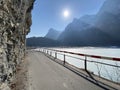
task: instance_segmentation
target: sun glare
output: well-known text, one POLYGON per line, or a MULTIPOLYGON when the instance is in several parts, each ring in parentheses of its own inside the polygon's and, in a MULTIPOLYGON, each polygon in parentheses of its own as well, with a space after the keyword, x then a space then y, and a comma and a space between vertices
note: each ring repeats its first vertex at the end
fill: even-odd
POLYGON ((63 12, 63 16, 66 18, 69 17, 70 14, 68 10, 64 10, 63 12))

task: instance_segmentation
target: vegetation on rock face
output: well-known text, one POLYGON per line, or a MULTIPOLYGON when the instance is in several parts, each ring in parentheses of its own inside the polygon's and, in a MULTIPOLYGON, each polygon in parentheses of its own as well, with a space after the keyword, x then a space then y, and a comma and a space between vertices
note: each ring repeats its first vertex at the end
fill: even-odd
POLYGON ((16 67, 21 61, 24 57, 25 53, 25 42, 26 38, 25 38, 27 33, 29 32, 31 24, 31 11, 33 7, 34 0, 0 0, 0 87, 2 87, 3 83, 10 83, 12 80, 16 71, 16 67))

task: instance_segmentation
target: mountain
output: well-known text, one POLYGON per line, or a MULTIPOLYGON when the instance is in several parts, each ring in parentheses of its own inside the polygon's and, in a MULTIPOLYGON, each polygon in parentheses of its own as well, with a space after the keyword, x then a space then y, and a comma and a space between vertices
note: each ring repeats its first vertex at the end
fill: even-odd
POLYGON ((62 42, 64 46, 113 46, 118 45, 119 42, 115 41, 111 36, 101 31, 99 28, 91 26, 92 27, 85 28, 87 29, 77 30, 67 28, 61 35, 60 34, 59 41, 61 41, 61 44, 62 42))
POLYGON ((106 0, 99 11, 98 14, 99 15, 103 14, 104 12, 108 12, 113 14, 116 15, 120 14, 120 0, 106 0))
POLYGON ((60 42, 55 40, 50 39, 43 37, 30 37, 32 38, 27 38, 26 43, 28 48, 29 47, 55 47, 60 45, 60 42))
POLYGON ((80 31, 84 30, 90 27, 91 25, 80 20, 81 19, 76 19, 76 18, 69 24, 68 24, 64 31, 61 33, 58 39, 59 40, 63 41, 64 40, 68 38, 69 39, 68 37, 71 36, 71 37, 75 35, 76 36, 78 36, 80 33, 80 31))
POLYGON ((45 37, 50 39, 57 40, 57 39, 59 36, 61 32, 58 31, 52 28, 51 29, 50 28, 48 32, 45 36, 45 37))
POLYGON ((101 8, 97 15, 97 19, 95 25, 95 26, 99 28, 104 32, 108 34, 115 39, 118 39, 116 40, 120 41, 120 34, 119 36, 120 30, 120 0, 106 0, 102 7, 101 8))
POLYGON ((81 21, 89 24, 93 26, 96 20, 96 15, 85 15, 80 18, 81 21))
POLYGON ((106 0, 105 2, 98 13, 95 15, 86 15, 82 17, 79 19, 74 19, 65 29, 60 35, 58 39, 60 41, 65 45, 78 46, 83 46, 87 45, 92 46, 120 46, 120 34, 119 36, 120 30, 120 0, 106 0))
POLYGON ((81 38, 83 37, 81 33, 80 32, 84 30, 85 30, 90 27, 90 24, 88 24, 84 22, 83 22, 79 19, 74 19, 72 23, 68 24, 64 31, 61 33, 58 39, 59 41, 63 43, 63 45, 67 46, 71 45, 69 46, 74 46, 85 45, 82 39, 81 38))

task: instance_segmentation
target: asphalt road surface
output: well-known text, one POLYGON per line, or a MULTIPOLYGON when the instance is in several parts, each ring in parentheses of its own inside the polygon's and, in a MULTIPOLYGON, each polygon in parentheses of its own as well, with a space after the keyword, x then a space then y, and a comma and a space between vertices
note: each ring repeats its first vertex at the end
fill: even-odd
POLYGON ((69 70, 55 62, 51 60, 43 54, 39 52, 31 51, 29 51, 28 54, 27 58, 28 60, 29 65, 28 66, 28 79, 29 85, 28 90, 103 90, 103 89, 97 86, 81 77, 69 70))

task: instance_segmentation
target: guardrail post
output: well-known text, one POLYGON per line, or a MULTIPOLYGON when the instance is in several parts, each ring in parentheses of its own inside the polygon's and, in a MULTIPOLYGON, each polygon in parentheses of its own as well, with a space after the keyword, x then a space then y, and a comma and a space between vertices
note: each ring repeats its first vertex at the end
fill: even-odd
POLYGON ((50 56, 52 56, 52 52, 50 50, 50 56))
POLYGON ((47 53, 48 55, 48 51, 47 49, 47 53))
POLYGON ((63 63, 65 66, 65 53, 64 55, 64 59, 63 63))
POLYGON ((57 52, 55 52, 55 59, 57 59, 57 52))
POLYGON ((84 67, 85 65, 85 71, 87 71, 87 56, 85 56, 84 67))

